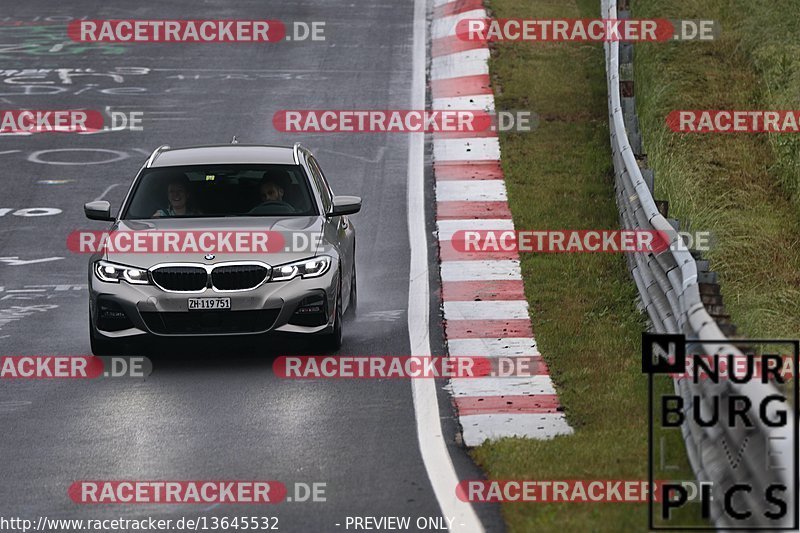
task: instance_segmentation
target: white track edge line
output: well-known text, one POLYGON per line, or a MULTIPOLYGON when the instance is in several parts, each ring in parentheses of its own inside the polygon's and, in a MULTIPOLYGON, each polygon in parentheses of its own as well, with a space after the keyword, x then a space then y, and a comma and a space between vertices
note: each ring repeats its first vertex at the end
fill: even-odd
MULTIPOLYGON (((423 133, 409 135, 407 213, 410 253, 409 295, 407 316, 411 355, 430 355, 428 254, 427 249, 427 235, 425 223, 424 156, 425 139, 423 133)), ((457 498, 456 487, 459 481, 443 436, 435 381, 428 379, 412 379, 411 383, 420 452, 431 484, 443 515, 448 518, 454 518, 452 525, 470 532, 481 533, 485 530, 473 507, 457 498)), ((425 108, 426 66, 426 0, 414 0, 412 64, 411 109, 421 109, 425 108)))

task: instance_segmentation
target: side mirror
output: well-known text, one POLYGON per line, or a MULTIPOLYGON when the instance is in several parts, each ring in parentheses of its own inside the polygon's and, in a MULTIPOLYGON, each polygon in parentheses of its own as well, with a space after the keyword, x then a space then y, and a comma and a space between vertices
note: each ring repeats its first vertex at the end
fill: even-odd
POLYGON ((89 219, 93 220, 108 221, 114 221, 114 217, 111 216, 110 211, 111 207, 109 201, 95 201, 84 204, 84 210, 85 216, 89 219))
POLYGON ((327 216, 338 216, 358 213, 360 210, 362 201, 360 197, 354 196, 335 196, 333 199, 333 207, 332 212, 327 216))

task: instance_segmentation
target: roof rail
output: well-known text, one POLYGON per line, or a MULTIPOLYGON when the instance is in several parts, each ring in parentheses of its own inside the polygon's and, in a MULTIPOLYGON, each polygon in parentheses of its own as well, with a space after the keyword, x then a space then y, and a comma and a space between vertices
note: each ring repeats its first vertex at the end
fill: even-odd
POLYGON ((152 164, 160 153, 170 149, 170 145, 161 145, 153 151, 151 155, 147 161, 145 165, 148 168, 150 168, 152 164))
POLYGON ((299 151, 303 148, 300 142, 296 142, 293 147, 293 156, 295 164, 299 165, 300 164, 300 160, 299 151))

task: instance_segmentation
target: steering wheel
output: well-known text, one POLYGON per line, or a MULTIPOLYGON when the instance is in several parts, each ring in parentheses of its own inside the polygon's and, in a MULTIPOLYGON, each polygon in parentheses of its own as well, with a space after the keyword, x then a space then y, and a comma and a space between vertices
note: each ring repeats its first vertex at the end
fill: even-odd
MULTIPOLYGON (((250 210, 249 213, 254 214, 260 214, 267 208, 271 207, 276 208, 277 213, 273 214, 285 214, 293 213, 297 210, 290 204, 279 200, 275 201, 272 200, 263 202, 250 210)), ((274 213, 270 209, 266 209, 270 215, 274 213)))

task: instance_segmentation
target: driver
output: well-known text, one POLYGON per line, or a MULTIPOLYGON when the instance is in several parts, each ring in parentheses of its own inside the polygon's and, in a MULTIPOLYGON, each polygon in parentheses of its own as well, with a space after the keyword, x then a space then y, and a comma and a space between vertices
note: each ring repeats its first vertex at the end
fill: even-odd
POLYGON ((192 208, 191 204, 190 183, 189 178, 184 175, 171 179, 167 187, 167 197, 169 204, 169 209, 158 209, 152 216, 154 218, 193 215, 197 215, 202 214, 197 210, 192 208))

